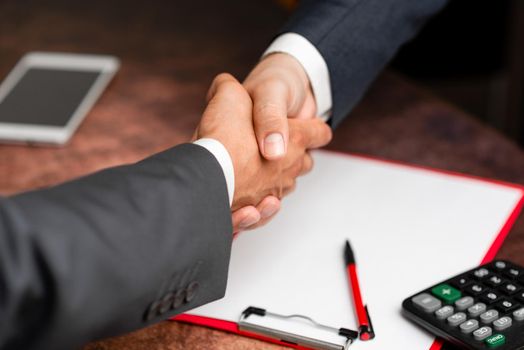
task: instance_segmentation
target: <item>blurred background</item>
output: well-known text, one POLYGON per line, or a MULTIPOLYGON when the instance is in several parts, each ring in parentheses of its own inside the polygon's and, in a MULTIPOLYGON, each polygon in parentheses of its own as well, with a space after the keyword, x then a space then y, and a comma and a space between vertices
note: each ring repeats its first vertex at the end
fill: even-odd
POLYGON ((452 1, 438 16, 433 18, 414 41, 404 47, 393 62, 393 67, 430 89, 437 94, 468 111, 503 132, 524 146, 524 0, 501 0, 497 1, 479 0, 452 1))

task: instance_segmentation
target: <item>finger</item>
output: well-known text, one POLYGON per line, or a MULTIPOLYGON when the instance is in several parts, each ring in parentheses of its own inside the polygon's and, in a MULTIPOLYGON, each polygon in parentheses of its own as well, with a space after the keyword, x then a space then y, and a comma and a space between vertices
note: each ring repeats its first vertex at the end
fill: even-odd
POLYGON ((261 220, 255 224, 249 227, 249 230, 255 229, 259 227, 263 226, 273 219, 280 209, 280 201, 278 198, 271 196, 267 196, 262 202, 257 205, 257 208, 261 214, 261 220), (267 207, 272 207, 270 208, 267 207))
POLYGON ((253 101, 253 115, 255 132, 261 153, 266 159, 271 160, 282 158, 286 154, 289 133, 288 128, 287 113, 288 109, 287 102, 287 88, 284 84, 278 83, 263 83, 258 86, 251 94, 253 101))
POLYGON ((277 197, 273 196, 266 196, 256 207, 256 208, 260 214, 261 218, 261 220, 266 219, 275 215, 280 209, 280 201, 277 197))
POLYGON ((313 159, 310 153, 308 152, 307 152, 303 159, 302 170, 300 174, 300 175, 304 175, 308 173, 312 170, 314 163, 313 159))
POLYGON ((265 225, 273 219, 273 218, 276 214, 274 215, 264 219, 262 219, 257 223, 256 224, 249 227, 248 230, 253 230, 257 228, 261 227, 265 225))
POLYGON ((300 135, 294 135, 295 137, 302 146, 308 149, 317 148, 324 146, 330 142, 332 138, 332 132, 330 127, 325 122, 318 118, 303 120, 293 119, 289 121, 292 133, 297 133, 300 135))
POLYGON ((251 216, 252 206, 242 208, 238 210, 233 213, 233 221, 239 221, 233 231, 236 233, 241 230, 251 230, 258 227, 262 226, 267 223, 270 219, 276 215, 280 209, 280 200, 273 196, 267 196, 257 205, 255 209, 260 213, 260 220, 252 224, 249 224, 249 220, 246 221, 247 226, 241 227, 240 223, 243 218, 241 217, 247 214, 251 216))
POLYGON ((258 210, 253 206, 248 206, 241 208, 232 213, 233 232, 241 231, 246 229, 260 221, 260 214, 258 210))

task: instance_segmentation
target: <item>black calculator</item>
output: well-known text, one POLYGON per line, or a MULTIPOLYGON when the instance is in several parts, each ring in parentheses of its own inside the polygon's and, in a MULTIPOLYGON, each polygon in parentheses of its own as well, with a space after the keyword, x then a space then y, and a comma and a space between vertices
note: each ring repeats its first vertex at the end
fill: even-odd
POLYGON ((473 349, 524 350, 524 268, 508 261, 496 260, 451 278, 422 291, 404 300, 403 305, 403 313, 407 317, 439 337, 453 344, 466 349, 473 349))

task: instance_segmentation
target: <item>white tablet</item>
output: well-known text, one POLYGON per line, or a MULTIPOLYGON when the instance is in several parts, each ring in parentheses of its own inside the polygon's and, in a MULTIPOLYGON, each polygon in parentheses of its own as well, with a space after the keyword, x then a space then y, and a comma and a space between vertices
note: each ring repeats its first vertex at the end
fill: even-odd
POLYGON ((119 67, 119 61, 115 57, 109 56, 55 53, 32 52, 25 55, 17 64, 0 86, 0 140, 22 142, 53 144, 63 144, 67 142, 116 72, 119 67))

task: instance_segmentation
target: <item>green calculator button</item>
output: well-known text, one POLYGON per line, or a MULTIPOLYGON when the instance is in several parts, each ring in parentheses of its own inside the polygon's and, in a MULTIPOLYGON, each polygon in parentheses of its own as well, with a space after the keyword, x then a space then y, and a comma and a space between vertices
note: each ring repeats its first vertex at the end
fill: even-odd
POLYGON ((505 336, 501 334, 496 334, 489 337, 485 340, 485 342, 489 348, 495 348, 504 344, 505 344, 505 336))
POLYGON ((462 295, 460 291, 452 287, 447 284, 442 284, 435 287, 431 290, 432 294, 433 294, 437 297, 448 303, 452 303, 459 299, 462 295))

